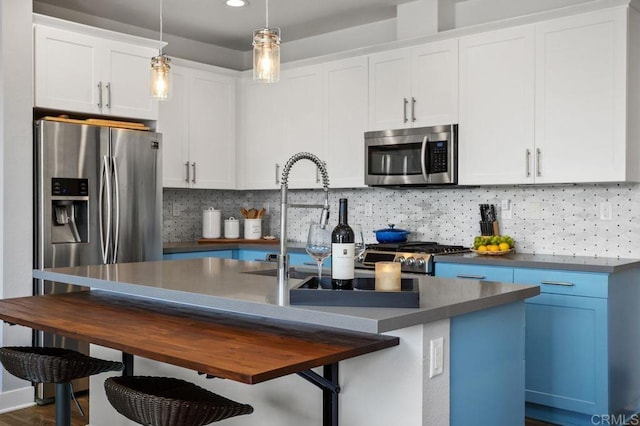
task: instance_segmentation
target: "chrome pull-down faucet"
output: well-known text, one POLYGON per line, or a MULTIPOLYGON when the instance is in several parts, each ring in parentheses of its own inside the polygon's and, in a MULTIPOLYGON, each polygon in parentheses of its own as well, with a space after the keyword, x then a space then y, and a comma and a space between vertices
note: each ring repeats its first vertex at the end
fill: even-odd
POLYGON ((325 164, 314 154, 307 152, 301 152, 294 155, 288 160, 283 169, 281 181, 281 199, 280 222, 280 252, 278 256, 278 304, 283 305, 288 304, 288 277, 289 265, 287 250, 287 225, 288 193, 288 180, 290 171, 293 165, 300 160, 305 159, 309 160, 316 164, 322 177, 323 189, 325 193, 324 205, 306 205, 296 204, 295 207, 322 208, 320 220, 320 224, 326 226, 328 222, 329 214, 329 179, 325 164))

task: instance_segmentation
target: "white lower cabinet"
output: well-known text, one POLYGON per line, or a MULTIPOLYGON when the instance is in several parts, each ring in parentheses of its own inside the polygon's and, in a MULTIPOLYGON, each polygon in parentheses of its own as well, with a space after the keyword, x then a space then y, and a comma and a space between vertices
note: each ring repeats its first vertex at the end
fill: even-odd
POLYGON ((640 150, 640 131, 635 124, 640 98, 639 58, 635 51, 640 43, 640 13, 627 6, 614 8, 552 20, 535 24, 463 37, 460 41, 460 70, 459 183, 467 185, 490 184, 607 182, 639 181, 640 173, 636 159, 640 150))
POLYGON ((34 72, 35 76, 34 89, 36 107, 84 113, 140 119, 157 119, 158 110, 157 101, 153 100, 149 93, 150 59, 158 54, 157 48, 151 47, 151 41, 127 36, 102 30, 93 35, 82 25, 82 31, 72 30, 78 25, 54 19, 41 18, 45 22, 66 27, 62 28, 40 24, 34 25, 34 72), (139 41, 147 44, 135 44, 139 41))
MULTIPOLYGON (((249 79, 243 80, 240 127, 242 144, 239 157, 240 185, 241 189, 274 189, 280 187, 283 167, 292 155, 299 152, 312 152, 326 164, 330 180, 330 187, 362 187, 364 178, 364 134, 367 124, 367 60, 365 56, 313 66, 292 68, 283 72, 279 84, 256 83, 249 79)), ((308 160, 300 160, 292 167, 288 182, 289 188, 317 188, 322 186, 322 178, 316 166, 308 160)))
POLYGON ((158 129, 163 135, 163 187, 172 187, 212 189, 236 189, 236 138, 235 134, 236 98, 236 75, 203 66, 194 67, 173 65, 173 94, 171 99, 160 104, 160 116, 158 122, 158 129))

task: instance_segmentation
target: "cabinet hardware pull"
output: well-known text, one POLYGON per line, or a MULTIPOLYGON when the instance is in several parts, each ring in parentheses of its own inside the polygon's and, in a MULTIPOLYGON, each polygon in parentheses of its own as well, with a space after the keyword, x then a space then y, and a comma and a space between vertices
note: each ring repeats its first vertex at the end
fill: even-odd
POLYGON ((561 286, 570 287, 575 285, 575 284, 571 282, 553 281, 545 281, 543 280, 539 282, 542 284, 550 285, 561 286))
POLYGON ((185 165, 186 175, 185 182, 187 182, 188 183, 190 179, 190 174, 189 163, 188 161, 183 165, 185 165))
POLYGON ((531 175, 530 167, 530 163, 531 151, 528 149, 526 149, 526 177, 530 177, 531 175))
POLYGON ((536 174, 537 176, 541 176, 541 169, 540 164, 541 154, 541 150, 538 148, 537 147, 536 154, 536 174))
POLYGON ((194 161, 192 164, 193 177, 192 178, 192 183, 196 183, 196 164, 194 161))
POLYGON ((110 83, 108 83, 106 84, 107 94, 107 102, 105 106, 110 109, 111 107, 111 88, 110 83))
POLYGON ((484 279, 487 278, 483 275, 464 274, 457 274, 457 278, 470 279, 484 279))
POLYGON ((276 163, 275 166, 275 183, 276 185, 280 184, 279 176, 280 172, 279 171, 280 167, 279 164, 276 163))
POLYGON ((408 102, 407 98, 403 98, 403 113, 404 123, 406 123, 408 122, 407 113, 407 106, 408 102))
POLYGON ((415 109, 416 101, 415 97, 412 97, 412 104, 411 108, 412 122, 415 122, 416 120, 415 113, 415 109))
POLYGON ((97 86, 99 90, 98 102, 97 106, 100 108, 102 108, 103 97, 102 90, 102 82, 100 81, 97 86))

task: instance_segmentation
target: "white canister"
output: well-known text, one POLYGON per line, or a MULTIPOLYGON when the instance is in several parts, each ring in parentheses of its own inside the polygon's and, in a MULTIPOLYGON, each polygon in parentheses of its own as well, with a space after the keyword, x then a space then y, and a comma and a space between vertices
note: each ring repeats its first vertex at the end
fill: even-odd
POLYGON ((203 211, 203 238, 221 238, 221 211, 213 208, 209 208, 203 211))
POLYGON ((262 219, 245 219, 244 224, 244 239, 260 239, 262 236, 262 219))
POLYGON ((231 239, 235 239, 239 238, 240 233, 239 226, 239 220, 234 217, 229 217, 229 219, 224 220, 224 238, 231 239))

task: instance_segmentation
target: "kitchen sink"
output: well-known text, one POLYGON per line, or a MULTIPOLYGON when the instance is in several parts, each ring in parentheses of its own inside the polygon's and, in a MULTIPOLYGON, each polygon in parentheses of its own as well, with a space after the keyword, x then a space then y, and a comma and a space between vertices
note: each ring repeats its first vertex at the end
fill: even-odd
MULTIPOLYGON (((289 273, 289 278, 296 279, 305 279, 311 276, 317 276, 317 272, 309 271, 301 271, 294 268, 290 268, 289 273)), ((266 276, 273 277, 277 277, 277 269, 269 269, 267 270, 254 271, 250 271, 244 272, 247 274, 266 276)))

